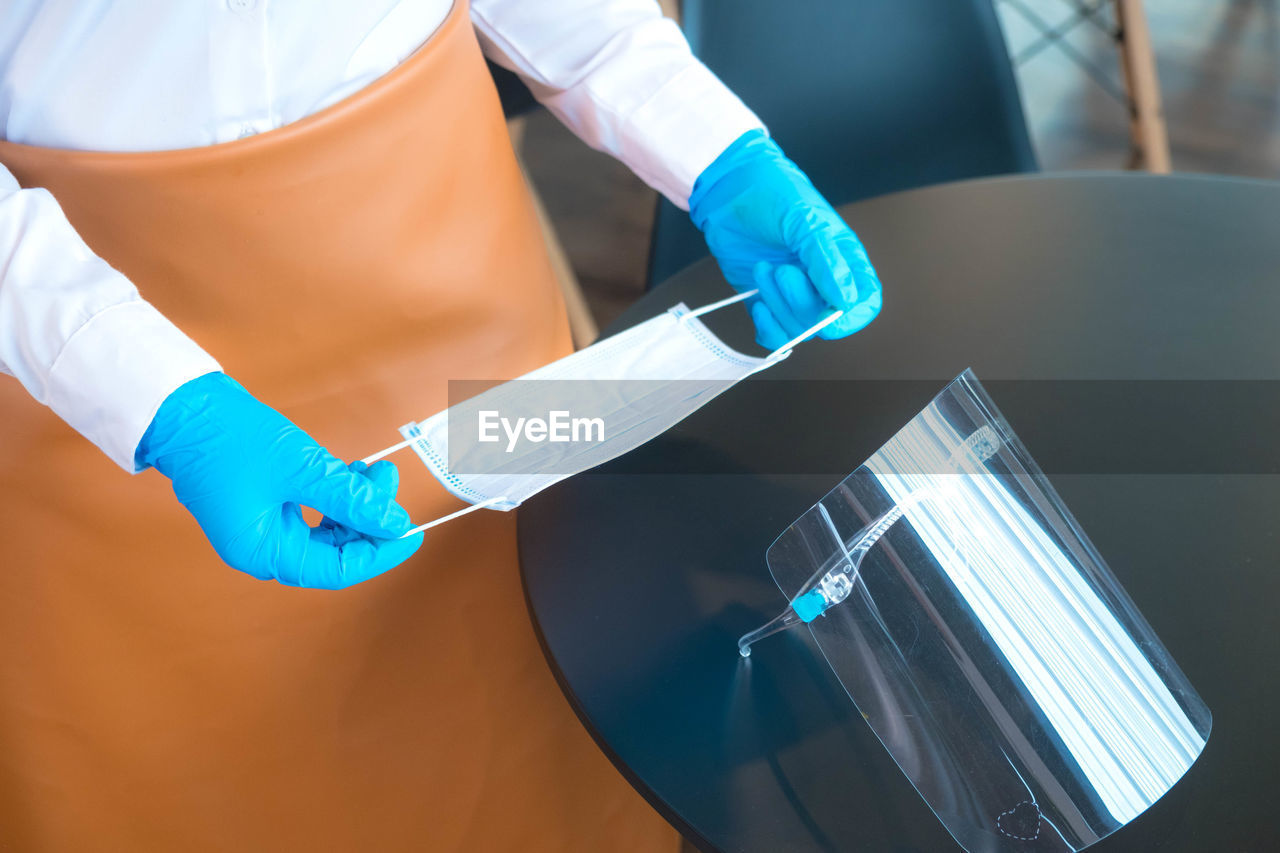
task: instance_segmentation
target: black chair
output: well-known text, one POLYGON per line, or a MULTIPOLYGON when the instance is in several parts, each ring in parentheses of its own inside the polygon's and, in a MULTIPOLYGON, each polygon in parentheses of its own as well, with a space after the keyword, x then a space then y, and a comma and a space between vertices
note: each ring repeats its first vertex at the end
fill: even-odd
MULTIPOLYGON (((775 139, 834 205, 903 189, 978 176, 1033 171, 1037 168, 1007 50, 991 0, 684 0, 682 25, 695 53, 759 115, 775 139)), ((655 216, 647 284, 651 287, 708 253, 704 239, 685 213, 662 198, 655 216)))
POLYGON ((540 106, 532 93, 518 75, 486 59, 487 65, 497 90, 505 117, 509 119, 522 115, 540 106))

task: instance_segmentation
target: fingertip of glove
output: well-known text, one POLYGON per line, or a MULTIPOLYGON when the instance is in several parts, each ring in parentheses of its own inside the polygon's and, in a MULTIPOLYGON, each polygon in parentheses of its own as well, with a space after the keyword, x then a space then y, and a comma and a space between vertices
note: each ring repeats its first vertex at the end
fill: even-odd
POLYGON ((774 272, 774 278, 780 291, 785 295, 792 307, 798 311, 807 311, 822 303, 821 295, 812 284, 809 276, 799 267, 789 264, 783 264, 777 266, 774 272))
POLYGON ((882 292, 883 286, 874 268, 868 263, 860 266, 854 276, 854 283, 860 298, 864 300, 872 298, 878 298, 882 292))
POLYGON ((784 345, 789 339, 779 322, 763 302, 758 302, 751 305, 750 312, 752 319, 757 331, 756 340, 757 344, 763 348, 772 350, 784 345))
POLYGON ((404 557, 409 556, 416 552, 422 545, 425 539, 425 531, 419 531, 409 536, 405 536, 395 541, 406 543, 407 552, 404 557))
POLYGON ((752 267, 752 278, 757 289, 761 289, 772 286, 773 282, 773 264, 767 261, 761 260, 755 263, 752 267))
POLYGON ((398 536, 413 526, 408 512, 394 500, 398 489, 398 471, 393 463, 385 459, 368 466, 361 462, 353 462, 347 467, 358 480, 350 485, 351 502, 350 523, 364 534, 382 537, 398 536))
POLYGON ((859 331, 869 325, 880 313, 881 307, 878 299, 865 301, 846 313, 846 317, 849 318, 848 329, 848 334, 859 331))
POLYGON ((821 330, 817 336, 827 340, 835 340, 847 337, 862 330, 875 320, 881 310, 881 301, 878 293, 860 302, 851 308, 846 310, 841 318, 821 330))
POLYGON ((349 520, 338 520, 367 536, 386 539, 398 537, 413 527, 409 513, 397 502, 379 491, 366 497, 364 501, 354 509, 349 520))
POLYGON ((375 544, 376 552, 374 559, 374 574, 379 574, 399 565, 415 554, 420 548, 425 540, 424 531, 419 531, 409 536, 380 541, 375 544))
POLYGON ((399 536, 414 526, 408 512, 396 502, 392 501, 383 516, 383 528, 393 536, 399 536))
POLYGON ((389 460, 383 459, 368 467, 366 477, 372 481, 378 487, 393 497, 398 491, 399 479, 398 469, 394 463, 389 460))

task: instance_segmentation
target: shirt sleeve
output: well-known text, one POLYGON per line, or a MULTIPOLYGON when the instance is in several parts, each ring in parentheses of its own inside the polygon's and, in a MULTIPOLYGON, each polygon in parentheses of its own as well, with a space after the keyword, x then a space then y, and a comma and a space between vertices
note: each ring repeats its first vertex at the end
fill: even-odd
POLYGON ((67 220, 53 196, 44 189, 22 189, 9 170, 0 165, 0 371, 16 377, 36 400, 47 406, 129 472, 136 471, 133 453, 163 400, 176 388, 192 378, 220 369, 216 361, 143 299, 129 280, 91 252, 67 220))
POLYGON ((493 61, 519 74, 540 102, 592 147, 612 154, 679 207, 686 209, 695 179, 728 145, 747 131, 763 127, 759 119, 694 55, 676 23, 664 17, 654 0, 472 0, 471 15, 485 53, 493 61))

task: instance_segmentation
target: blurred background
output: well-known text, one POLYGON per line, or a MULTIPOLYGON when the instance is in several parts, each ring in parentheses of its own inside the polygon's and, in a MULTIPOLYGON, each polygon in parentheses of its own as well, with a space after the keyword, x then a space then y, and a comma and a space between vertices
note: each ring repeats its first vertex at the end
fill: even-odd
MULTIPOLYGON (((1280 179, 1280 0, 1146 0, 1141 5, 1157 72, 1173 170, 1280 179)), ((1019 88, 1022 106, 1040 168, 1047 171, 1144 167, 1130 143, 1130 94, 1117 37, 1116 3, 1111 0, 992 0, 1019 88)), ((563 253, 564 264, 578 281, 590 319, 602 329, 644 292, 657 195, 613 159, 588 149, 543 109, 535 109, 511 121, 513 136, 563 253)), ((678 2, 663 0, 664 11, 679 19, 678 2)))

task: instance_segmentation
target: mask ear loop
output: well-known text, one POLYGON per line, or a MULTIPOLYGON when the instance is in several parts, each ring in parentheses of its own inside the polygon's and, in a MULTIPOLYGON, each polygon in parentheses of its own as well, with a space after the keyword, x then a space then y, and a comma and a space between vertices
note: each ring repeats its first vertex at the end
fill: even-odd
MULTIPOLYGON (((836 309, 826 317, 766 356, 767 361, 776 361, 787 357, 795 346, 811 337, 844 315, 844 310, 836 309)), ((680 316, 681 322, 686 322, 691 319, 751 298, 759 293, 758 289, 752 289, 701 307, 680 316)))
POLYGON ((844 315, 844 310, 836 309, 829 315, 780 347, 771 352, 767 358, 768 361, 779 361, 789 356, 793 348, 800 343, 805 341, 844 315))
POLYGON ((752 289, 701 307, 683 314, 680 318, 682 322, 686 322, 691 319, 748 299, 758 294, 758 289, 752 289))
MULTIPOLYGON (((485 500, 431 521, 414 527, 400 536, 402 539, 478 510, 509 501, 505 496, 496 496, 485 500)), ((379 460, 411 445, 419 437, 415 436, 364 458, 362 462, 366 465, 370 465, 379 460)))
POLYGON ((415 527, 407 531, 398 538, 402 539, 478 510, 487 508, 499 503, 508 502, 504 495, 490 498, 452 513, 415 527))
POLYGON ((366 465, 370 465, 402 449, 410 446, 418 438, 415 436, 368 456, 360 461, 366 465))

